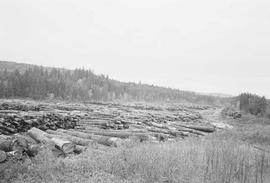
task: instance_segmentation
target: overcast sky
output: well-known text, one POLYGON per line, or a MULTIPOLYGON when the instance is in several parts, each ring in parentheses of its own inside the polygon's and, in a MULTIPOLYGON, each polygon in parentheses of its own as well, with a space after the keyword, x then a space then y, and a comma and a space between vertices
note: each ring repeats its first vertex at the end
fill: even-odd
POLYGON ((0 60, 5 60, 50 66, 55 66, 69 68, 83 67, 92 69, 96 74, 107 74, 112 78, 124 81, 134 81, 200 92, 209 92, 235 94, 245 91, 253 92, 270 98, 270 0, 264 0, 116 0, 0 0, 0 60))

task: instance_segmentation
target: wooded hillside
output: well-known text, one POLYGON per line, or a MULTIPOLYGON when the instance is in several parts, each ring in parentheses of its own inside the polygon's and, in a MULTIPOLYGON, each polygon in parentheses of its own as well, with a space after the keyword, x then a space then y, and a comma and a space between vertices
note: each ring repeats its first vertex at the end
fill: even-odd
POLYGON ((107 101, 118 100, 133 101, 131 100, 154 102, 152 101, 169 102, 187 102, 205 104, 218 104, 223 103, 226 99, 219 97, 201 95, 194 92, 185 91, 139 83, 129 83, 121 82, 111 79, 107 76, 94 74, 91 70, 79 69, 72 70, 44 67, 25 64, 18 64, 14 62, 6 62, 0 61, 0 97, 2 98, 27 97, 35 99, 55 98, 69 100, 90 100, 107 101))

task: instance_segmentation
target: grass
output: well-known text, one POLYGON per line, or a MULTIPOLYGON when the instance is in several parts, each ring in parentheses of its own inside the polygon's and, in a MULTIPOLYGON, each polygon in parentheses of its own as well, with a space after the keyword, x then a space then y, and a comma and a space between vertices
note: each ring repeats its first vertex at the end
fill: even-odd
MULTIPOLYGON (((263 117, 257 117, 253 115, 248 114, 244 114, 240 119, 230 121, 230 124, 234 126, 234 129, 227 131, 224 132, 223 135, 228 136, 231 138, 235 139, 239 139, 243 141, 248 144, 254 145, 258 145, 266 147, 270 147, 270 119, 263 117)), ((221 132, 220 136, 223 136, 221 132)))
POLYGON ((26 183, 49 182, 97 182, 106 183, 104 182, 151 183, 159 182, 168 183, 180 182, 187 183, 266 183, 270 182, 269 174, 270 170, 270 163, 269 154, 254 149, 248 146, 242 145, 237 142, 229 140, 207 140, 191 139, 186 141, 181 142, 154 144, 142 144, 129 147, 115 148, 103 151, 102 149, 90 149, 86 152, 80 155, 64 159, 56 158, 51 155, 50 151, 45 150, 30 162, 18 163, 16 167, 13 164, 5 165, 5 168, 1 168, 1 180, 5 182, 26 183))

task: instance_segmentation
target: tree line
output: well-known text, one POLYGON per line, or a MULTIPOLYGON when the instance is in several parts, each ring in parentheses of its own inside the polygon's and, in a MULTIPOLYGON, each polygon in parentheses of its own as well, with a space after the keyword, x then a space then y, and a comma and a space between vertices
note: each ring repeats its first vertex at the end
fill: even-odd
POLYGON ((259 96, 254 94, 247 93, 243 93, 239 95, 240 106, 240 110, 250 113, 254 115, 261 115, 261 116, 265 114, 268 106, 266 98, 264 96, 262 97, 259 96))
POLYGON ((107 76, 94 74, 91 70, 80 69, 70 70, 54 68, 50 68, 34 66, 26 69, 22 72, 17 69, 12 71, 10 70, 0 70, 0 97, 3 98, 16 98, 15 97, 39 99, 54 98, 66 100, 103 101, 125 100, 147 101, 154 102, 152 101, 169 102, 187 102, 209 104, 215 104, 223 102, 222 98, 204 95, 200 95, 193 92, 184 91, 168 88, 138 83, 131 83, 121 82, 111 79, 107 76))

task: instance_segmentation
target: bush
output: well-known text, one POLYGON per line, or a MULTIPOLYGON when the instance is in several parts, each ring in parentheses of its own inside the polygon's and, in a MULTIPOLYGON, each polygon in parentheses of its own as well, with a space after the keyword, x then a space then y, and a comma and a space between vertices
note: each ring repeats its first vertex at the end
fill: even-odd
POLYGON ((247 112, 254 115, 261 115, 261 116, 265 114, 266 112, 267 106, 267 102, 265 97, 261 97, 256 95, 247 93, 244 93, 239 96, 240 104, 240 110, 247 112))

